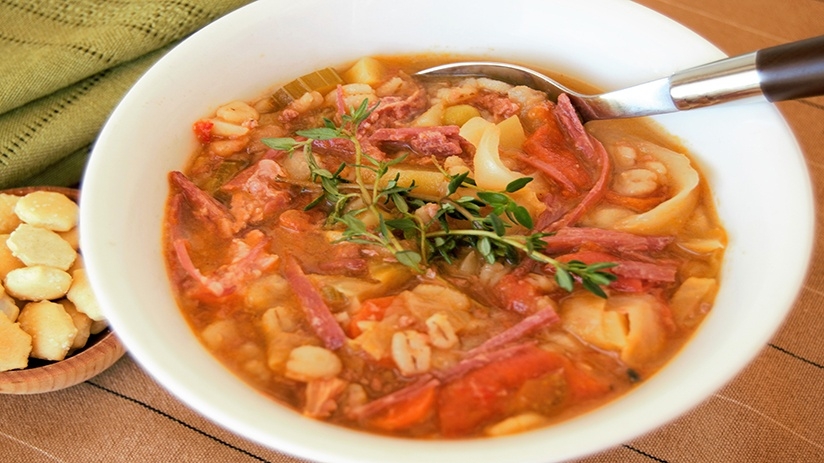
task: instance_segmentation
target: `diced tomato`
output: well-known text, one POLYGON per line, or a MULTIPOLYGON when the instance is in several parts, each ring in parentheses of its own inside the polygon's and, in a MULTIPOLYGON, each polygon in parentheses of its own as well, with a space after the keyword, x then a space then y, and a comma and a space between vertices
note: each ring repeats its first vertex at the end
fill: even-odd
POLYGON ((549 165, 580 191, 589 188, 593 182, 592 176, 579 158, 575 148, 567 139, 553 111, 533 111, 533 115, 543 123, 527 139, 523 145, 523 150, 530 156, 549 165))
POLYGON ((211 142, 212 138, 211 132, 214 125, 211 121, 203 119, 196 121, 193 125, 193 130, 195 135, 197 139, 201 144, 205 144, 211 142))
POLYGON ((565 359, 561 355, 549 352, 534 346, 530 346, 514 356, 487 365, 473 371, 442 387, 438 396, 439 416, 441 431, 445 436, 457 436, 466 435, 475 431, 477 427, 503 414, 510 396, 527 381, 563 367, 565 359))
POLYGON ((495 293, 502 304, 507 310, 522 314, 532 314, 536 309, 536 302, 538 294, 537 289, 526 281, 511 273, 502 277, 495 286, 495 293))
POLYGON ((293 232, 303 233, 313 230, 316 226, 310 213, 296 209, 287 209, 278 217, 279 225, 293 232))
MULTIPOLYGON (((470 434, 476 432, 478 428, 494 420, 502 418, 516 397, 517 392, 527 381, 544 376, 554 371, 562 371, 566 387, 567 400, 571 403, 592 399, 608 393, 612 387, 607 380, 594 376, 575 366, 569 359, 558 353, 547 351, 536 346, 529 346, 519 353, 475 370, 442 387, 438 396, 438 414, 441 430, 445 436, 456 437, 470 434)), ((557 391, 546 391, 548 396, 557 391)))
POLYGON ((580 401, 595 398, 605 394, 611 390, 610 384, 604 380, 591 375, 574 366, 570 361, 565 367, 564 375, 569 392, 571 401, 580 401))
POLYGON ((379 429, 387 431, 395 431, 409 428, 415 425, 423 422, 431 416, 437 395, 437 387, 433 386, 429 386, 423 388, 417 393, 400 402, 393 404, 380 414, 374 417, 369 421, 372 426, 379 429))
POLYGON ((387 309, 393 302, 396 296, 387 296, 367 300, 361 303, 361 309, 352 316, 347 330, 350 337, 355 338, 363 332, 359 326, 359 322, 368 321, 378 321, 382 320, 387 309))

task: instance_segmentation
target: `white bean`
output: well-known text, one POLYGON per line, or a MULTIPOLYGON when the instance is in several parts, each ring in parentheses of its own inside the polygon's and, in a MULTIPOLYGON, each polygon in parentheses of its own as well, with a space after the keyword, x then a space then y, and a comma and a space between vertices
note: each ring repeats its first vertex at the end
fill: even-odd
POLYGON ((216 116, 226 122, 237 125, 243 125, 248 124, 252 121, 256 121, 260 118, 258 111, 246 103, 241 101, 234 101, 218 108, 216 112, 216 116))
POLYGON ((648 195, 653 192, 658 188, 658 176, 655 172, 645 169, 640 169, 636 168, 627 170, 620 173, 616 176, 613 184, 613 188, 616 193, 626 196, 635 197, 648 195))
POLYGON ((340 90, 333 91, 326 95, 325 101, 329 106, 337 107, 337 91, 343 91, 342 97, 347 111, 351 108, 358 108, 364 99, 368 100, 369 104, 373 103, 377 100, 377 96, 371 86, 367 84, 357 83, 340 86, 340 90))
POLYGON ((622 144, 615 145, 612 151, 613 157, 613 161, 618 168, 625 169, 635 166, 637 159, 637 152, 633 147, 622 144))
POLYGON ((214 136, 232 138, 239 137, 245 135, 249 132, 249 128, 244 126, 227 122, 220 119, 209 119, 212 123, 211 134, 214 136))
POLYGON ((312 92, 307 92, 299 98, 289 103, 288 107, 300 113, 303 113, 321 106, 325 102, 323 97, 318 91, 310 91, 312 92))
POLYGON ((285 374, 288 378, 300 381, 307 382, 318 379, 331 378, 337 376, 342 369, 342 362, 334 353, 322 347, 310 345, 305 345, 294 348, 290 353, 286 365, 286 370, 285 374))
POLYGON ((546 100, 546 93, 524 86, 516 86, 507 91, 507 96, 512 100, 519 104, 523 108, 532 107, 546 100))
POLYGON ((477 85, 479 88, 488 90, 496 93, 503 94, 507 94, 507 92, 513 88, 513 85, 497 80, 486 78, 477 78, 477 85))
POLYGON ((643 168, 647 169, 656 173, 659 175, 659 178, 665 178, 668 172, 666 166, 662 162, 658 161, 647 161, 642 164, 643 168))
POLYGON ((220 139, 212 141, 209 145, 209 151, 216 156, 227 157, 244 149, 248 142, 247 137, 242 137, 238 138, 220 139))

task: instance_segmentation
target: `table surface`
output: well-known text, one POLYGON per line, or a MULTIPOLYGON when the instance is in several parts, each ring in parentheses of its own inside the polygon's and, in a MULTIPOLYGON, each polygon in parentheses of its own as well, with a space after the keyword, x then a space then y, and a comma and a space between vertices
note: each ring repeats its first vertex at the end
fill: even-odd
MULTIPOLYGON (((582 459, 581 463, 612 462, 805 462, 824 461, 824 302, 824 258, 818 245, 801 294, 785 323, 752 363, 736 378, 695 409, 661 429, 604 452, 582 459)), ((201 417, 165 391, 127 355, 108 370, 93 379, 67 389, 40 395, 0 395, 0 461, 12 462, 170 461, 275 462, 296 462, 301 461, 240 438, 201 417)), ((643 4, 686 25, 731 55, 799 39, 824 34, 824 0, 637 0, 643 4)), ((817 200, 817 227, 821 234, 824 175, 824 96, 777 104, 805 152, 817 200)))

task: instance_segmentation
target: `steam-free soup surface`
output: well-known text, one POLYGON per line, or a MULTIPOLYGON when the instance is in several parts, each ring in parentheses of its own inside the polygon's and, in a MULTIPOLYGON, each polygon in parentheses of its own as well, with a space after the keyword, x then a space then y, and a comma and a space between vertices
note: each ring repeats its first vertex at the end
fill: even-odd
POLYGON ((192 125, 200 146, 184 172, 171 172, 165 236, 169 273, 182 312, 207 349, 249 384, 308 417, 371 432, 430 439, 503 435, 545 426, 613 400, 647 379, 678 351, 713 305, 726 239, 706 183, 694 162, 666 135, 645 121, 597 122, 583 126, 565 96, 551 103, 542 92, 487 79, 419 80, 410 75, 434 60, 430 57, 364 58, 353 65, 314 72, 256 100, 230 102, 192 125))

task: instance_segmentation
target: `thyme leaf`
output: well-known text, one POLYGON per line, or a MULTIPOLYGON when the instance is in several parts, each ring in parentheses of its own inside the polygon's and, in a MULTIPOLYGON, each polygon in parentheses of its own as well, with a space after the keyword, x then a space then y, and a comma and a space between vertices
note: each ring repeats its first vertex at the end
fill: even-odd
POLYGON ((391 253, 398 262, 422 273, 434 260, 441 259, 451 264, 462 249, 472 248, 489 264, 502 260, 513 263, 523 258, 533 259, 553 268, 558 286, 571 292, 577 280, 587 290, 601 297, 607 296, 603 288, 617 278, 608 270, 617 264, 606 262, 587 264, 580 261, 561 262, 543 252, 547 244, 543 240, 549 233, 531 232, 534 222, 527 208, 519 204, 512 196, 534 180, 529 177, 518 178, 506 185, 503 191, 490 191, 479 188, 468 171, 450 175, 436 163, 447 184, 445 196, 435 200, 415 196, 416 183, 403 184, 400 172, 388 179, 390 167, 402 163, 405 155, 380 161, 363 152, 357 136, 359 126, 368 118, 377 106, 363 100, 361 104, 340 117, 339 125, 328 119, 324 119, 324 126, 295 132, 306 141, 292 138, 268 138, 261 140, 266 146, 293 154, 301 149, 309 168, 311 181, 320 186, 320 194, 305 206, 306 210, 318 207, 327 207, 327 226, 343 228, 340 240, 382 247, 391 253), (341 163, 334 172, 320 166, 312 151, 312 140, 347 139, 355 145, 355 159, 353 163, 341 163), (367 216, 371 224, 377 218, 377 225, 367 226, 367 216), (347 176, 343 174, 348 166, 351 172, 347 176), (426 206, 426 213, 416 213, 426 206))

